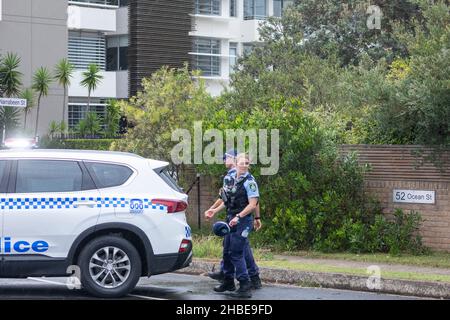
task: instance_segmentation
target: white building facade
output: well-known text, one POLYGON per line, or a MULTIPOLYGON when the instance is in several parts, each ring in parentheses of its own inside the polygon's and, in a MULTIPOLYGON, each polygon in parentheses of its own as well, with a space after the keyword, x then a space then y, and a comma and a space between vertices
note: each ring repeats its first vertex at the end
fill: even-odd
POLYGON ((69 128, 75 128, 79 121, 84 118, 87 112, 95 112, 100 116, 104 116, 108 100, 115 99, 128 99, 128 60, 127 56, 129 39, 128 20, 128 0, 69 0, 68 5, 68 59, 76 68, 69 88, 68 121, 69 128), (101 71, 102 80, 99 86, 91 94, 91 101, 89 111, 87 107, 88 89, 80 85, 83 75, 89 64, 96 64, 101 71))
POLYGON ((261 23, 269 16, 281 16, 283 10, 295 1, 277 0, 195 0, 195 10, 192 16, 194 20, 193 29, 189 35, 193 37, 193 50, 189 53, 192 57, 192 68, 201 70, 209 92, 214 96, 218 96, 229 83, 231 74, 239 56, 251 50, 255 43, 259 42, 259 36, 258 29, 261 23))

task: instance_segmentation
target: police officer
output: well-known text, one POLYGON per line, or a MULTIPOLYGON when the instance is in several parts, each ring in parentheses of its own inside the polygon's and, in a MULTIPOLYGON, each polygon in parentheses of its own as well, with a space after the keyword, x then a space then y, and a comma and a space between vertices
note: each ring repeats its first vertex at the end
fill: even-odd
POLYGON ((225 203, 213 211, 217 212, 226 206, 227 214, 227 222, 231 228, 231 232, 225 236, 224 241, 223 264, 223 269, 225 276, 224 282, 214 290, 221 292, 234 290, 234 276, 240 283, 239 289, 231 294, 233 297, 246 298, 251 298, 251 284, 244 253, 249 244, 248 237, 253 228, 253 222, 252 213, 256 209, 259 197, 258 187, 256 182, 252 175, 248 172, 249 164, 249 158, 244 154, 240 154, 236 160, 236 176, 232 188, 222 189, 222 200, 225 203))
MULTIPOLYGON (((233 187, 236 176, 236 172, 235 163, 237 154, 235 150, 230 150, 225 153, 223 160, 228 171, 223 180, 223 189, 227 190, 233 187)), ((244 250, 244 255, 248 271, 251 281, 252 289, 259 289, 262 287, 261 280, 259 276, 259 269, 255 262, 253 254, 250 245, 247 245, 244 250)), ((225 275, 223 269, 223 259, 220 265, 220 271, 216 272, 209 272, 208 276, 222 283, 224 281, 225 275)), ((224 202, 220 197, 205 213, 206 219, 210 219, 214 214, 214 209, 218 208, 224 202)), ((259 201, 255 211, 254 228, 257 232, 261 227, 259 201)), ((215 291, 221 292, 225 291, 224 288, 219 286, 215 288, 215 291)))

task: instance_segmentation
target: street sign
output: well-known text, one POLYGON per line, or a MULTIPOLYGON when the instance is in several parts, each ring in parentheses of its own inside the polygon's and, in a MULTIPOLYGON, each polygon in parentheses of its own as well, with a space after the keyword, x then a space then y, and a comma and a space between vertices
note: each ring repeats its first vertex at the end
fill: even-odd
POLYGON ((0 106, 5 107, 3 106, 12 107, 25 108, 27 105, 27 101, 26 99, 8 98, 0 98, 0 106))
POLYGON ((435 191, 415 190, 393 190, 393 202, 398 203, 406 203, 427 204, 435 204, 435 191))

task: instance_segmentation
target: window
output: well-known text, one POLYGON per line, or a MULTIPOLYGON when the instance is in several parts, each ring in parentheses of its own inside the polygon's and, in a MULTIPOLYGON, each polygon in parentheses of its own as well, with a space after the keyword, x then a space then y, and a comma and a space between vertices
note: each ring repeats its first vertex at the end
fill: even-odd
POLYGON ((104 119, 106 114, 106 106, 107 104, 105 100, 92 99, 90 104, 89 111, 87 105, 87 99, 76 99, 70 98, 68 106, 68 121, 69 129, 75 129, 80 121, 81 120, 85 119, 87 112, 95 112, 100 119, 104 119))
POLYGON ((196 14, 215 15, 221 15, 221 0, 196 0, 195 3, 195 12, 196 14))
POLYGON ((251 43, 244 43, 243 46, 243 55, 246 56, 251 54, 255 46, 255 44, 251 43))
POLYGON ((166 183, 174 190, 178 192, 183 192, 183 188, 179 187, 176 180, 171 173, 170 173, 168 168, 164 168, 156 172, 164 181, 166 183))
POLYGON ((106 70, 109 71, 128 70, 128 38, 127 34, 122 36, 115 36, 107 38, 106 61, 106 70))
POLYGON ((5 160, 1 160, 0 163, 0 181, 1 185, 0 188, 0 192, 5 193, 7 189, 7 177, 5 177, 7 165, 7 161, 5 160))
POLYGON ((127 0, 119 0, 119 5, 120 7, 124 7, 128 6, 129 1, 127 0))
POLYGON ((238 43, 232 42, 230 42, 229 47, 229 54, 230 74, 234 72, 234 68, 237 62, 238 50, 238 43))
POLYGON ((220 76, 221 74, 220 66, 221 62, 220 56, 221 52, 221 41, 216 39, 204 38, 195 38, 194 41, 194 48, 193 69, 202 71, 202 76, 220 76))
POLYGON ((266 0, 244 0, 244 20, 261 20, 265 19, 267 15, 266 4, 266 0))
POLYGON ((284 9, 288 7, 290 5, 294 3, 294 1, 292 0, 273 0, 274 2, 274 16, 279 17, 281 17, 284 9))
POLYGON ((85 162, 86 165, 90 173, 93 177, 96 183, 98 188, 107 188, 112 187, 119 186, 125 183, 129 179, 133 172, 130 168, 121 165, 100 163, 95 163, 85 162))
POLYGON ((236 1, 238 0, 230 0, 230 17, 237 17, 237 5, 236 1))
POLYGON ((106 59, 105 50, 106 50, 105 43, 105 38, 103 35, 96 33, 69 31, 68 48, 68 55, 69 61, 73 64, 76 69, 87 69, 89 64, 96 64, 101 70, 105 70, 105 63, 106 59))
POLYGON ((19 160, 18 162, 16 186, 16 193, 58 192, 67 192, 82 191, 82 171, 77 162, 73 161, 43 160, 19 160))

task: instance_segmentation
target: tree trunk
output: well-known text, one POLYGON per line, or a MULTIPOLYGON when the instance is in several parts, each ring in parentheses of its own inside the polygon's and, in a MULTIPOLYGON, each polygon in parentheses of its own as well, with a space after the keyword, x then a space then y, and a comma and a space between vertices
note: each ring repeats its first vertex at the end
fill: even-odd
POLYGON ((39 119, 40 106, 41 94, 40 94, 38 98, 37 112, 35 128, 35 132, 34 136, 36 139, 37 135, 39 119))
POLYGON ((24 124, 24 133, 26 129, 27 119, 27 111, 23 112, 25 113, 24 124))
POLYGON ((64 92, 63 103, 63 107, 62 122, 65 122, 66 105, 66 96, 67 88, 68 87, 64 86, 64 92))

